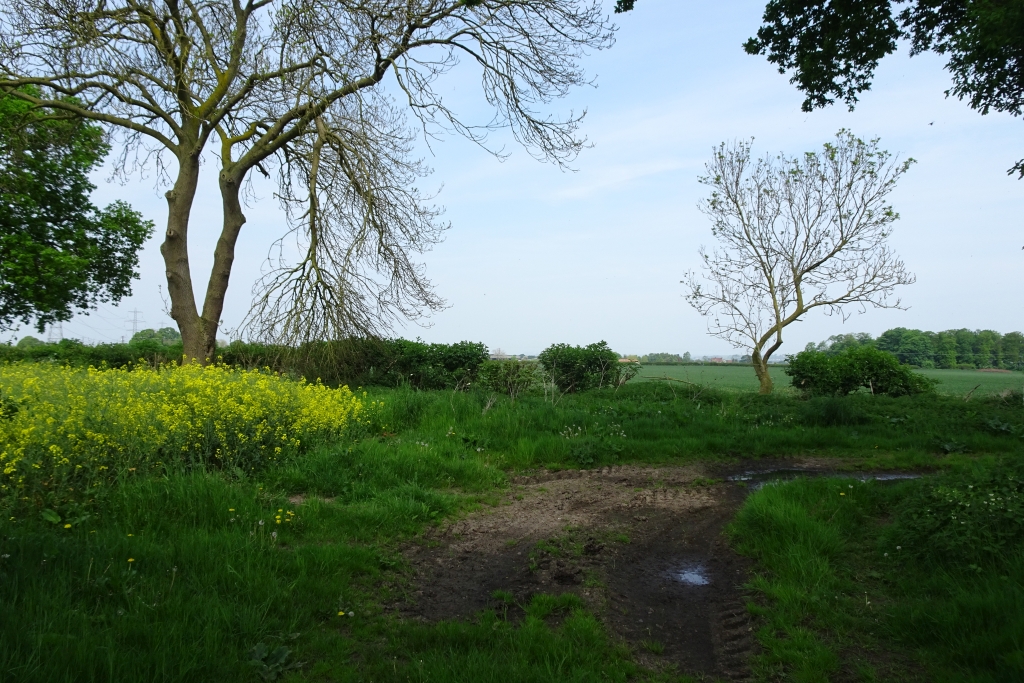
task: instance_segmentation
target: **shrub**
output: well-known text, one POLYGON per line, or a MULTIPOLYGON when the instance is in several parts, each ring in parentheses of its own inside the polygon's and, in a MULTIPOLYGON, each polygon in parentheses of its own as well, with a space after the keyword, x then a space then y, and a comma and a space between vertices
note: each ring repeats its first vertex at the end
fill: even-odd
POLYGON ((114 480, 167 466, 226 468, 249 472, 337 437, 364 411, 363 402, 345 387, 335 389, 254 371, 234 370, 222 365, 193 365, 97 370, 24 363, 0 365, 0 394, 4 408, 0 422, 0 505, 31 504, 52 507, 83 502, 96 495, 98 488, 114 480))
POLYGON ((484 344, 465 341, 453 344, 426 344, 422 342, 400 339, 386 341, 389 356, 391 377, 387 378, 387 384, 394 386, 407 382, 413 387, 423 389, 452 389, 467 386, 476 379, 480 368, 488 358, 487 349, 484 344))
POLYGON ((639 364, 635 363, 619 363, 619 355, 610 349, 605 341, 583 347, 557 343, 545 349, 538 357, 540 364, 557 388, 564 393, 569 393, 607 386, 618 386, 626 373, 626 379, 636 374, 639 364))
POLYGON ((488 361, 481 366, 479 372, 479 382, 488 390, 509 395, 513 401, 521 394, 530 390, 540 381, 537 364, 533 362, 526 362, 513 359, 508 360, 488 361))
POLYGON ((476 380, 480 368, 488 358, 485 344, 465 341, 453 344, 428 344, 418 340, 351 338, 329 342, 318 342, 292 347, 235 342, 218 352, 219 359, 228 364, 248 368, 269 368, 303 377, 310 381, 320 380, 329 385, 348 384, 352 386, 382 386, 391 387, 408 386, 419 389, 453 389, 467 386, 476 380))
POLYGON ((901 365, 894 355, 869 346, 853 347, 832 356, 822 352, 807 350, 790 357, 786 372, 792 379, 792 385, 809 395, 846 395, 863 388, 874 394, 898 396, 930 392, 934 390, 935 382, 916 373, 909 367, 901 365))
MULTIPOLYGON (((478 370, 487 359, 487 349, 482 343, 427 344, 417 340, 351 338, 335 341, 310 343, 295 347, 236 341, 216 353, 219 362, 246 369, 269 369, 313 382, 320 380, 327 385, 376 386, 394 387, 406 385, 422 389, 451 389, 475 381, 478 370)), ((140 332, 129 344, 110 344, 86 345, 76 340, 67 339, 55 344, 0 345, 0 361, 44 360, 79 367, 104 365, 113 368, 128 367, 142 360, 154 366, 182 360, 183 348, 169 327, 161 330, 140 332)))

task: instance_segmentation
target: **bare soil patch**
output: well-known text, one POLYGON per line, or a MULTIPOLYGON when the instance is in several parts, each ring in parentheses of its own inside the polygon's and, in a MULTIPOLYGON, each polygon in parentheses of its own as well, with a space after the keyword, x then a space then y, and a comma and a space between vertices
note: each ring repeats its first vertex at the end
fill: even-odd
POLYGON ((576 592, 603 620, 611 632, 632 646, 643 664, 742 680, 747 675, 746 662, 754 643, 741 585, 748 579, 748 562, 731 551, 722 536, 723 527, 736 511, 747 491, 705 464, 680 467, 615 467, 598 470, 549 473, 516 479, 502 505, 437 528, 405 552, 415 571, 413 598, 400 609, 406 616, 430 621, 469 617, 482 609, 499 606, 492 594, 503 590, 523 604, 535 593, 576 592))
POLYGON ((435 528, 403 550, 413 569, 413 587, 405 603, 395 606, 404 617, 429 621, 469 618, 485 608, 505 609, 495 592, 510 594, 517 604, 526 604, 535 593, 576 593, 603 620, 611 633, 632 648, 640 662, 649 667, 735 680, 749 678, 748 662, 756 644, 743 586, 750 578, 750 563, 731 549, 722 531, 749 493, 747 477, 752 487, 759 485, 759 473, 776 472, 788 479, 795 473, 829 474, 858 465, 854 460, 796 459, 694 464, 676 467, 615 466, 596 470, 546 472, 515 478, 502 504, 435 528))

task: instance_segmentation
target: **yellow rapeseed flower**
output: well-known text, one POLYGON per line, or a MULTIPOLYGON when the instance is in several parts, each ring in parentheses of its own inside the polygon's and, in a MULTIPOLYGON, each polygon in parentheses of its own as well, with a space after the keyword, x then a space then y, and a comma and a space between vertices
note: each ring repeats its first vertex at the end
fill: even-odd
POLYGON ((343 434, 349 423, 363 419, 365 401, 345 387, 331 389, 319 383, 296 381, 265 371, 236 370, 224 365, 203 366, 194 364, 109 369, 58 367, 49 364, 7 363, 0 365, 0 394, 27 408, 0 422, 0 498, 27 499, 39 494, 69 502, 88 500, 91 489, 110 484, 125 472, 145 472, 168 463, 210 465, 254 471, 275 460, 297 455, 343 434))

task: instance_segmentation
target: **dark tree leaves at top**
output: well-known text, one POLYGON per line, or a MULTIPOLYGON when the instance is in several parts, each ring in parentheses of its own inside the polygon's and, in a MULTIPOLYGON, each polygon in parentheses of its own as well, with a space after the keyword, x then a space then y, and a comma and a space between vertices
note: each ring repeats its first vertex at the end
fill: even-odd
POLYGON ((0 329, 8 329, 20 322, 26 324, 34 320, 39 330, 51 323, 70 319, 75 310, 93 309, 98 302, 116 301, 130 293, 131 280, 137 277, 138 251, 154 228, 126 203, 117 201, 102 210, 92 205, 89 194, 96 188, 88 180, 88 173, 99 165, 109 149, 98 126, 44 109, 35 109, 23 99, 7 96, 0 98, 0 329))
MULTIPOLYGON (((761 29, 744 46, 749 54, 763 54, 783 72, 792 71, 791 81, 807 95, 802 107, 806 112, 841 100, 853 108, 860 93, 869 89, 878 60, 896 50, 899 38, 911 41, 911 55, 931 51, 948 56, 947 69, 952 74, 953 86, 945 93, 965 100, 984 115, 994 110, 1020 116, 1024 102, 1024 0, 771 0, 766 6, 761 29)), ((1024 160, 1018 162, 1008 171, 1024 177, 1024 160)))

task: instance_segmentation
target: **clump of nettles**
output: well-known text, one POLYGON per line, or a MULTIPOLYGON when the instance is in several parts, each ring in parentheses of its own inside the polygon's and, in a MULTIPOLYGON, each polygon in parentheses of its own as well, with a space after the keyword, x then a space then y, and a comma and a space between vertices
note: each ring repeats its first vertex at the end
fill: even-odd
POLYGON ((884 538, 886 548, 901 547, 896 555, 939 563, 961 565, 1004 561, 1016 549, 1024 547, 1024 468, 1016 462, 970 472, 944 475, 933 483, 922 482, 901 502, 895 521, 884 538))

